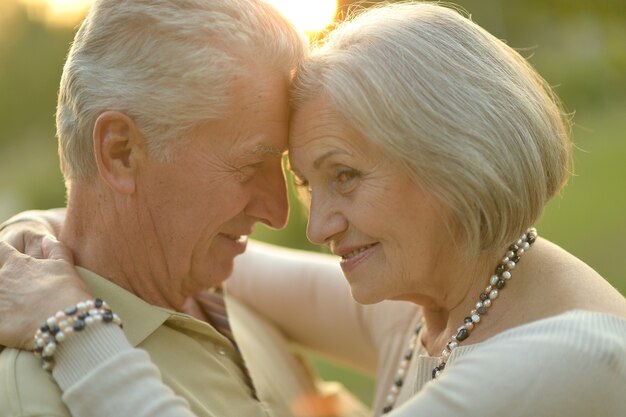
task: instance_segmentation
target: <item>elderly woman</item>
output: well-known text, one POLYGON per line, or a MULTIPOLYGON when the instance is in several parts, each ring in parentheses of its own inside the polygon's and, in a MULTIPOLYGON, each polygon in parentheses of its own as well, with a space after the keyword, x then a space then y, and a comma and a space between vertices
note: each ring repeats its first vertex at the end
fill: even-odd
MULTIPOLYGON (((571 150, 567 123, 550 89, 519 54, 455 11, 423 2, 374 8, 339 26, 297 71, 292 98, 294 108, 290 136, 290 162, 300 187, 310 205, 309 240, 327 246, 342 259, 340 263, 354 299, 365 305, 387 300, 405 300, 422 307, 402 317, 367 317, 348 302, 341 284, 321 273, 302 273, 327 261, 301 259, 295 254, 261 247, 240 260, 228 290, 274 321, 295 340, 341 357, 372 358, 367 352, 379 325, 390 319, 399 343, 389 344, 378 358, 378 393, 374 413, 395 416, 613 416, 626 415, 626 300, 592 269, 561 248, 539 237, 533 227, 546 203, 563 187, 569 174, 571 150)), ((79 379, 70 390, 89 395, 98 377, 79 379)), ((111 401, 132 402, 124 393, 129 387, 106 387, 111 401)), ((99 368, 99 372, 123 372, 114 357, 99 368)), ((96 347, 93 338, 75 336, 86 354, 96 347)), ((151 376, 134 377, 133 383, 153 383, 151 376)), ((172 415, 189 416, 190 412, 181 407, 172 415)), ((100 417, 99 410, 90 410, 89 415, 100 417)))

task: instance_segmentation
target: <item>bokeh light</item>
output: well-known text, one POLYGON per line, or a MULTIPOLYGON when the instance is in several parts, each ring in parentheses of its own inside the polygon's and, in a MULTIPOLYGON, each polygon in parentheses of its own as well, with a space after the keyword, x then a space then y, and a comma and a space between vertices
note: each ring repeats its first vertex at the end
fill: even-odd
MULTIPOLYGON (((265 0, 273 5, 293 22, 302 31, 310 33, 323 30, 332 22, 337 10, 337 0, 265 0)), ((31 19, 42 21, 52 26, 60 26, 71 27, 76 25, 84 16, 93 0, 17 0, 27 7, 28 14, 31 19)))
POLYGON ((337 10, 337 0, 265 0, 269 3, 273 5, 293 22, 297 27, 306 32, 314 32, 323 30, 332 22, 337 10))
POLYGON ((42 21, 51 26, 59 26, 72 27, 79 23, 85 15, 91 3, 91 0, 18 0, 26 6, 29 17, 34 20, 42 21))

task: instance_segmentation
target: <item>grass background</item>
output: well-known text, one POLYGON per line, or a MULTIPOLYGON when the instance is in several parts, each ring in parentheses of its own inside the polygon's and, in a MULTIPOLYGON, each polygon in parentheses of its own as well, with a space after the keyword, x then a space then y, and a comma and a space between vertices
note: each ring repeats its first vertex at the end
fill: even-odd
MULTIPOLYGON (((557 91, 569 111, 574 114, 573 138, 575 143, 575 173, 565 191, 549 204, 538 225, 540 234, 567 249, 597 270, 626 295, 626 164, 626 2, 619 0, 596 0, 592 2, 577 0, 461 0, 459 4, 472 14, 475 21, 522 52, 557 91)), ((57 90, 63 63, 74 32, 72 27, 51 27, 41 22, 36 14, 29 13, 17 0, 0 0, 0 221, 23 209, 64 206, 64 186, 59 172, 54 133, 54 115, 57 90)), ((254 237, 291 247, 318 250, 304 239, 305 218, 298 205, 293 203, 290 224, 285 230, 277 232, 259 228, 254 237)), ((370 401, 373 390, 372 379, 331 363, 311 353, 316 366, 323 376, 342 381, 366 401, 370 401)), ((348 6, 351 1, 340 1, 340 6, 348 6)))

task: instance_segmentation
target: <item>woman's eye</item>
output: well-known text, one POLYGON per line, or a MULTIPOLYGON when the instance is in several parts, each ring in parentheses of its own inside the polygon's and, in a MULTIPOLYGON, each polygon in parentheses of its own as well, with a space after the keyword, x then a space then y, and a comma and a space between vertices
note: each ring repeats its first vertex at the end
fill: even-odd
POLYGON ((357 172, 353 170, 344 170, 346 171, 342 171, 337 174, 336 179, 339 183, 343 183, 347 182, 351 180, 357 176, 357 172))
POLYGON ((355 180, 361 177, 361 173, 354 169, 341 169, 335 173, 335 183, 340 191, 343 193, 351 192, 356 184, 355 180))

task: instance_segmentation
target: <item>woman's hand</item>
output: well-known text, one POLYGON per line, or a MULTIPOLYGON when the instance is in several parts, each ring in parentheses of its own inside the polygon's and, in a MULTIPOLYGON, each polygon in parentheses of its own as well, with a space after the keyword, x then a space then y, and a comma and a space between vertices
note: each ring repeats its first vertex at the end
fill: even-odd
POLYGON ((58 236, 65 218, 66 208, 42 210, 33 210, 20 213, 10 218, 0 226, 0 241, 6 242, 21 252, 36 258, 43 258, 44 256, 41 250, 41 243, 43 238, 48 235, 58 236))
POLYGON ((35 252, 39 251, 43 259, 38 259, 20 252, 7 243, 0 241, 0 345, 15 348, 33 350, 33 337, 36 331, 47 318, 59 311, 91 297, 89 289, 78 275, 73 265, 72 253, 52 236, 48 235, 41 239, 39 248, 30 248, 35 252))

